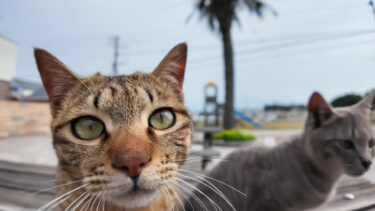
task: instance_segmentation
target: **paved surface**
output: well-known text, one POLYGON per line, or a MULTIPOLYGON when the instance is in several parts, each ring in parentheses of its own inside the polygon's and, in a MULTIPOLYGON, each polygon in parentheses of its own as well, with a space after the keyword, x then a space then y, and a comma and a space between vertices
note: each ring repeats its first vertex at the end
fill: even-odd
MULTIPOLYGON (((39 207, 40 204, 50 200, 53 196, 52 191, 31 198, 28 194, 47 187, 51 187, 53 183, 53 169, 57 163, 57 159, 53 150, 51 140, 49 136, 41 135, 36 136, 14 137, 0 140, 0 200, 8 203, 0 203, 0 210, 24 210, 23 208, 17 207, 11 204, 17 204, 24 207, 39 207), (13 164, 5 161, 17 162, 22 164, 13 164), (33 164, 33 168, 29 169, 27 164, 33 164), (20 197, 24 199, 21 201, 16 201, 20 197), (42 165, 39 167, 34 164, 42 165), (29 183, 33 180, 32 185, 29 183), (13 190, 9 192, 9 188, 13 190), (47 168, 42 166, 49 166, 47 168)), ((359 186, 349 186, 345 189, 340 190, 334 201, 334 205, 330 204, 315 210, 332 210, 343 211, 347 210, 347 200, 342 196, 347 193, 355 192, 358 199, 362 197, 369 198, 370 202, 374 200, 375 196, 369 195, 375 193, 374 186, 369 183, 364 183, 359 186), (328 209, 331 205, 335 209, 328 209), (341 204, 341 208, 336 206, 341 204)), ((296 135, 296 131, 284 131, 280 133, 274 132, 267 134, 267 131, 261 131, 261 134, 256 135, 261 138, 258 144, 274 145, 280 140, 273 138, 275 135, 280 138, 284 139, 284 136, 296 135)), ((187 164, 186 169, 199 171, 200 165, 200 156, 187 164)), ((216 146, 212 149, 219 151, 222 157, 238 148, 230 147, 216 146)), ((373 167, 364 177, 375 183, 375 167, 373 167)), ((202 146, 199 144, 193 144, 191 157, 194 157, 194 152, 201 150, 202 146)), ((220 158, 212 160, 207 169, 208 171, 215 165, 220 162, 220 158)), ((354 200, 351 205, 355 206, 354 200)), ((365 181, 360 179, 359 181, 365 181)))
POLYGON ((53 149, 51 141, 51 137, 46 135, 36 135, 32 136, 13 137, 4 139, 0 139, 0 160, 10 161, 24 163, 37 164, 51 166, 55 166, 57 163, 57 159, 53 149))

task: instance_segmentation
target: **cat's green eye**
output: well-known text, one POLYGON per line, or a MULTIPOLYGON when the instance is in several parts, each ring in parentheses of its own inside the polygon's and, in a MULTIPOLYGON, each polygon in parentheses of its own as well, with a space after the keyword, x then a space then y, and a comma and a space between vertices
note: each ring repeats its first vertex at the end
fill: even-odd
POLYGON ((75 137, 79 139, 86 140, 92 140, 97 138, 101 136, 105 131, 105 127, 102 121, 94 117, 88 116, 84 117, 81 117, 77 119, 75 119, 72 123, 72 131, 75 137))
POLYGON ((175 124, 175 114, 169 109, 159 109, 152 113, 148 120, 149 126, 155 129, 162 130, 167 129, 171 127, 175 124))
POLYGON ((371 149, 373 147, 375 143, 373 142, 375 142, 374 139, 371 139, 368 143, 368 145, 371 149))
POLYGON ((355 146, 353 142, 351 140, 347 139, 342 141, 343 148, 347 150, 351 150, 355 148, 355 146))

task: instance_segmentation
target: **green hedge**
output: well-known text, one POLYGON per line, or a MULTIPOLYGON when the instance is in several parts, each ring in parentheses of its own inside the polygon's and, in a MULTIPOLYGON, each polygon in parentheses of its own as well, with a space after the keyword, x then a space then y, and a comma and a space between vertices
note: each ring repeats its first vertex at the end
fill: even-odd
POLYGON ((254 136, 247 132, 246 131, 233 129, 234 130, 226 130, 213 134, 213 139, 216 139, 223 140, 227 142, 234 141, 244 142, 249 141, 253 141, 257 138, 254 136))

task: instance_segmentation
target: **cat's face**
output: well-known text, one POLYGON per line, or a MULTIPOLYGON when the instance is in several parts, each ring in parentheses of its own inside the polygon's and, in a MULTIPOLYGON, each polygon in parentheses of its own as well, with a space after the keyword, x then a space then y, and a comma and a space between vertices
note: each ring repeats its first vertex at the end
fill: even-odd
POLYGON ((42 50, 36 50, 36 56, 43 81, 50 98, 53 117, 52 129, 54 140, 53 144, 59 159, 60 169, 66 174, 67 180, 82 180, 86 191, 103 194, 104 198, 118 206, 128 208, 146 207, 157 195, 161 194, 174 184, 175 176, 188 154, 192 132, 192 121, 184 104, 181 90, 186 60, 186 45, 182 44, 173 49, 151 74, 139 73, 127 76, 103 76, 98 74, 89 78, 79 79, 68 71, 58 60, 42 50))
POLYGON ((370 167, 375 154, 374 135, 370 119, 372 102, 373 98, 371 94, 356 105, 350 107, 340 108, 331 108, 320 95, 316 95, 311 98, 309 105, 309 117, 306 126, 306 132, 310 139, 311 146, 315 155, 317 155, 323 160, 329 160, 334 161, 339 168, 345 173, 352 176, 359 176, 366 172, 370 167))

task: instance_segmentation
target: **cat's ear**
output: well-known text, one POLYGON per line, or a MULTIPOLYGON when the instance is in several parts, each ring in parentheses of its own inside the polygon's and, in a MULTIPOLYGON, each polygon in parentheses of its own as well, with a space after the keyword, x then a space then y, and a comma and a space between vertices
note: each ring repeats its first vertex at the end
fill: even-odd
POLYGON ((315 129, 320 127, 329 120, 331 119, 334 114, 334 113, 330 105, 329 105, 321 94, 317 92, 314 92, 310 98, 308 105, 309 120, 310 118, 309 124, 313 124, 309 126, 311 126, 315 129))
POLYGON ((372 92, 371 92, 361 100, 361 101, 354 105, 354 107, 361 109, 361 110, 370 111, 375 109, 375 107, 374 94, 375 94, 373 90, 372 92))
POLYGON ((163 78, 168 81, 172 84, 174 85, 181 91, 182 89, 187 58, 187 44, 185 43, 181 43, 177 45, 163 58, 163 59, 153 72, 152 74, 158 77, 163 78))
POLYGON ((51 54, 45 50, 36 48, 34 49, 34 53, 38 69, 50 102, 53 116, 55 116, 57 110, 58 110, 62 100, 65 96, 68 90, 72 88, 78 81, 78 78, 61 62, 51 54))

